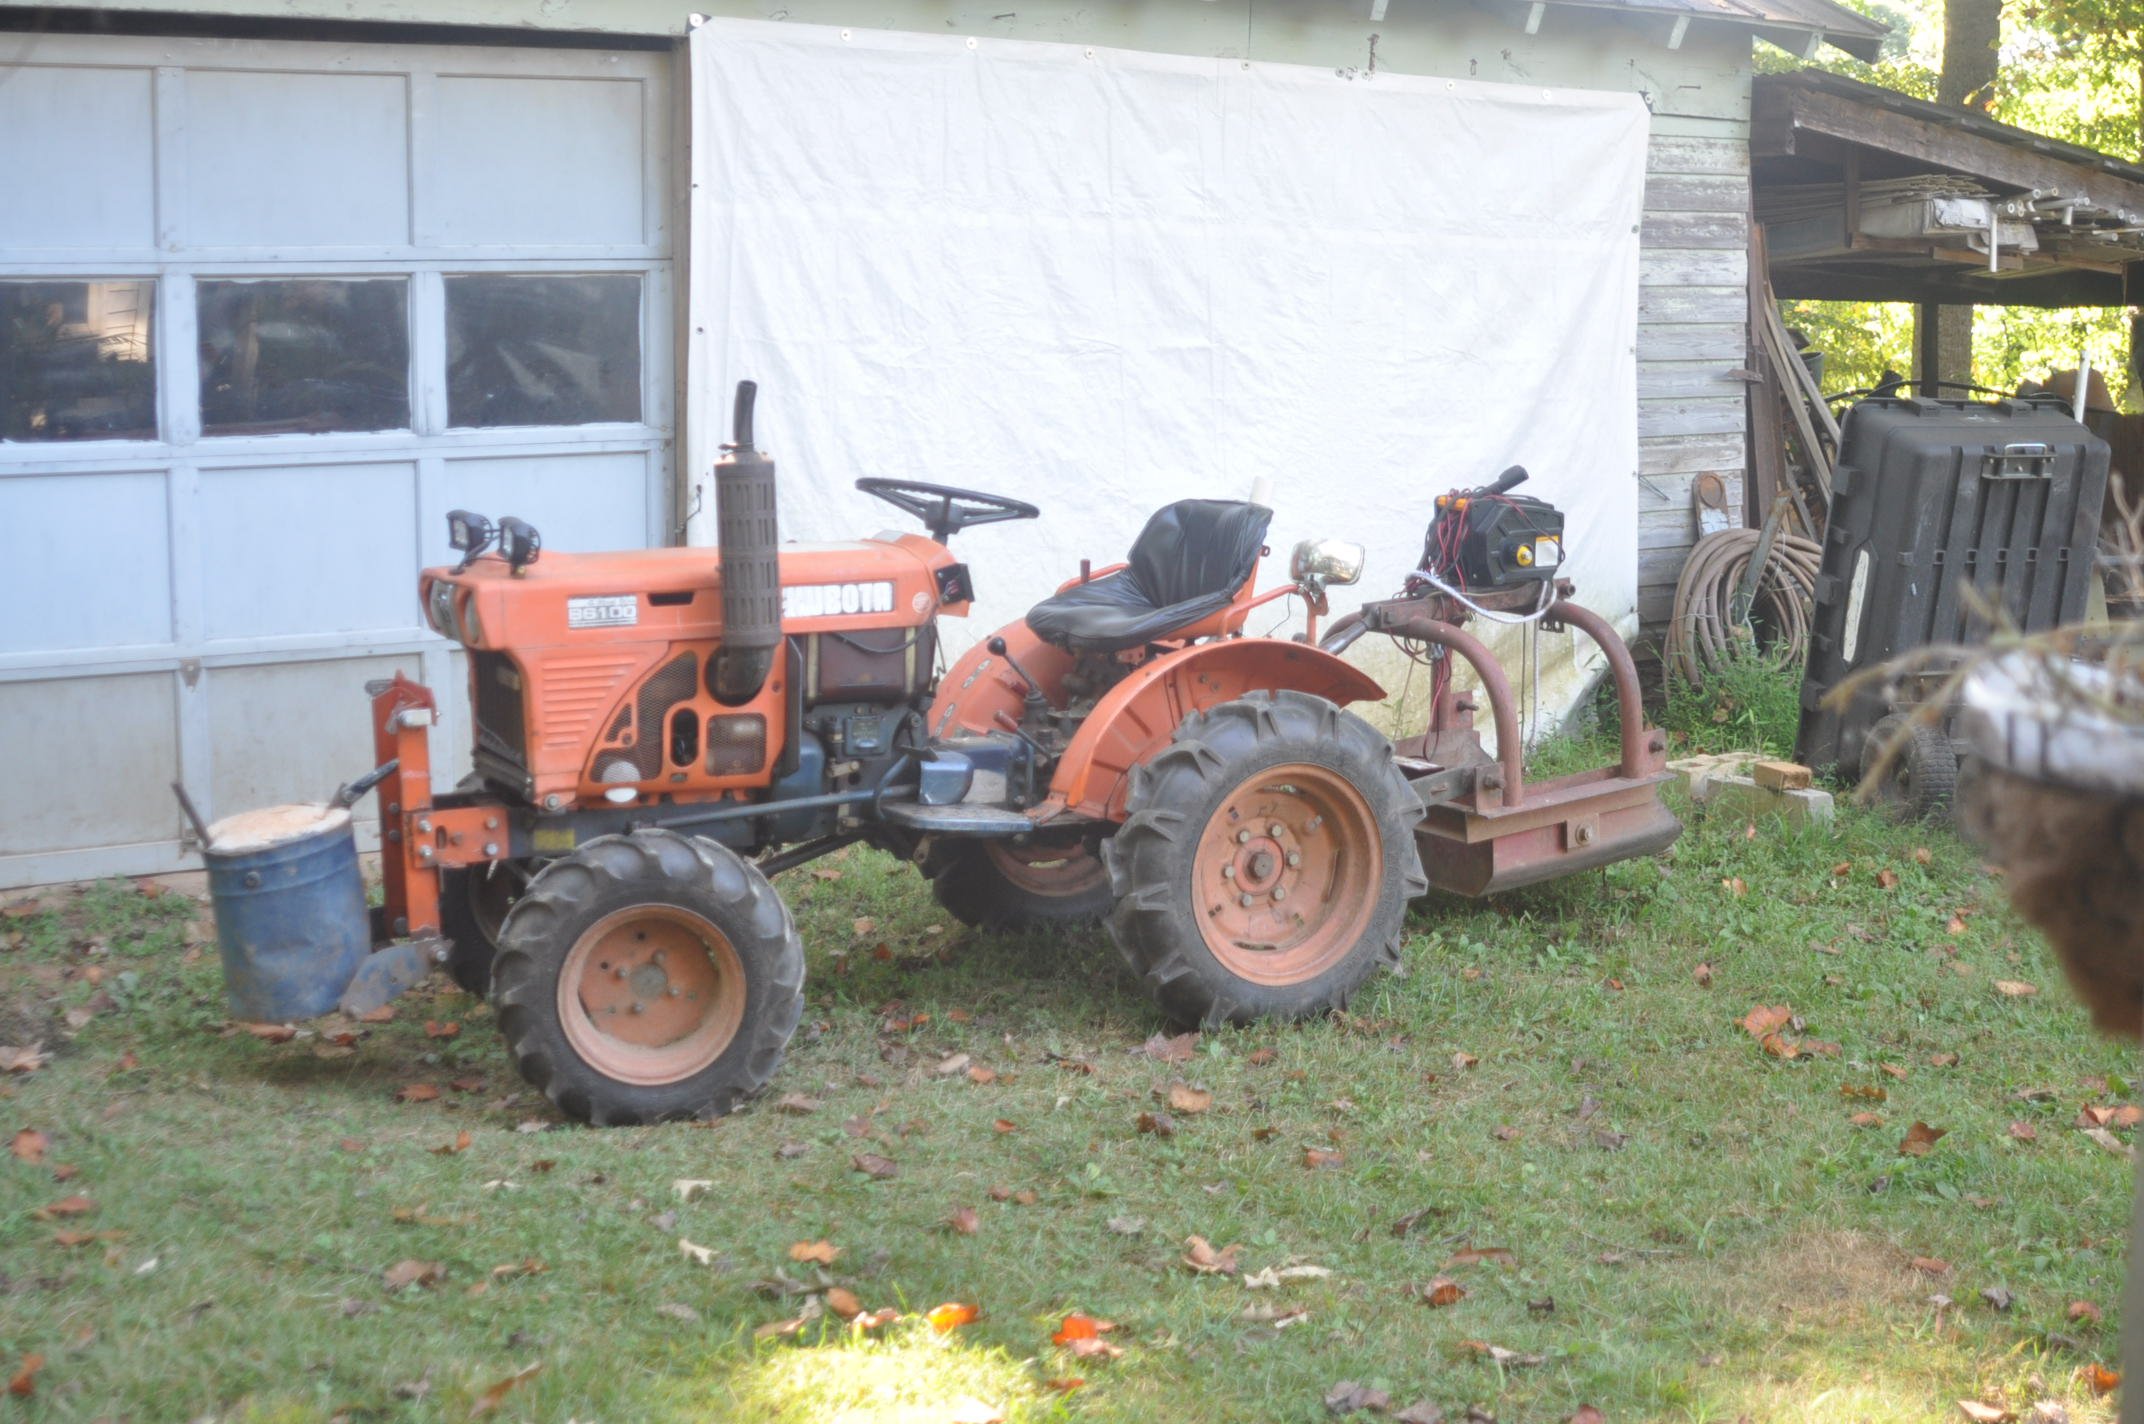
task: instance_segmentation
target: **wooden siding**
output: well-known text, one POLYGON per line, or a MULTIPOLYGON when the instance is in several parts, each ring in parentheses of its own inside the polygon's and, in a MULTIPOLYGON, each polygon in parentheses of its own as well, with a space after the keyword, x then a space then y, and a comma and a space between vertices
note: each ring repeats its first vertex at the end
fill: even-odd
POLYGON ((1638 375, 1640 453, 1638 579, 1640 620, 1648 631, 1658 630, 1669 614, 1677 578, 1697 533, 1691 490, 1697 476, 1710 472, 1724 477, 1732 517, 1742 518, 1746 415, 1745 388, 1736 373, 1747 364, 1746 297, 1749 187, 1748 125, 1744 119, 1656 116, 1641 233, 1638 375))

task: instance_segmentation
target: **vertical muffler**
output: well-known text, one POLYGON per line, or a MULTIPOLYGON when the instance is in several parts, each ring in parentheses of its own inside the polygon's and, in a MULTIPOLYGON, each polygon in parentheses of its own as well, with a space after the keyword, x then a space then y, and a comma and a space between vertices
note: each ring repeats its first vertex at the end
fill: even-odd
POLYGON ((721 649, 714 660, 710 689, 718 700, 732 705, 748 701, 758 693, 768 677, 782 641, 776 466, 754 447, 753 414, 757 383, 747 380, 737 384, 733 414, 733 438, 715 468, 723 625, 721 649))

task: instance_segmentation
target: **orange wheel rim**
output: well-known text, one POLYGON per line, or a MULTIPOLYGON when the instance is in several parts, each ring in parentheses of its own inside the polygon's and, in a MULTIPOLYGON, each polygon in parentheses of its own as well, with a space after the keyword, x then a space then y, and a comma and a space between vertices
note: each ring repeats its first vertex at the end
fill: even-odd
POLYGON ((984 851, 996 870, 1013 886, 1038 896, 1067 897, 1083 893, 1103 881, 1107 874, 1099 859, 1083 844, 1050 845, 1037 842, 1019 846, 1002 840, 984 841, 984 851))
POLYGON ((1348 779, 1332 770, 1309 764, 1284 764, 1245 779, 1223 797, 1200 836, 1192 871, 1196 910, 1207 947, 1230 973, 1259 984, 1288 985, 1312 980, 1344 959, 1363 937, 1373 917, 1383 870, 1382 837, 1370 806, 1348 779))
POLYGON ((587 929, 569 951, 558 982, 558 1011, 568 1042, 589 1065, 615 1080, 640 1085, 661 1085, 684 1080, 713 1064, 735 1037, 744 1015, 747 991, 742 963, 730 941, 706 918, 680 907, 648 904, 614 912, 587 929))

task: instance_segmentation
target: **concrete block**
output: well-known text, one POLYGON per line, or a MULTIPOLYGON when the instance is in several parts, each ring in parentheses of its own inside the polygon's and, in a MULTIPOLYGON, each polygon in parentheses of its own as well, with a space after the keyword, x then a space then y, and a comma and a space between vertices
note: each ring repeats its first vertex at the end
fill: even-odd
POLYGON ((1679 775, 1692 796, 1697 797, 1700 783, 1713 777, 1741 774, 1760 757, 1758 753, 1705 754, 1671 760, 1667 764, 1667 769, 1679 775))
POLYGON ((1818 788, 1778 789, 1759 784, 1753 776, 1713 774, 1692 782, 1692 799, 1712 810, 1751 818, 1774 815, 1793 823, 1830 825, 1836 813, 1832 793, 1818 788))

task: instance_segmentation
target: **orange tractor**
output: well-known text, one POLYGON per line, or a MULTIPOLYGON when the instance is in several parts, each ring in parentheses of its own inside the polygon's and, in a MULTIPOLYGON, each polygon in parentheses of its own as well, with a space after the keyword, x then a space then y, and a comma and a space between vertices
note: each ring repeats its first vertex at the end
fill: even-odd
MULTIPOLYGON (((939 673, 938 618, 967 615, 974 591, 948 541, 967 527, 1038 516, 1033 505, 973 491, 878 478, 856 482, 927 529, 833 544, 779 543, 774 465, 752 447, 752 385, 744 382, 717 481, 719 560, 693 547, 583 555, 548 552, 521 521, 449 516, 460 565, 425 572, 420 593, 432 627, 468 650, 475 770, 454 793, 434 795, 428 745, 435 695, 403 677, 372 687, 385 872, 381 935, 430 944, 464 988, 489 994, 518 1069, 571 1117, 607 1124, 726 1113, 772 1078, 803 1008, 804 950, 771 876, 858 841, 919 865, 946 909, 969 925, 1018 926, 1099 919, 1169 1016, 1201 1024, 1311 1015, 1342 1005, 1374 970, 1397 959, 1407 901, 1427 889, 1421 846, 1451 846, 1458 888, 1477 892, 1529 877, 1477 866, 1479 841, 1507 837, 1550 873, 1656 848, 1675 828, 1656 798, 1660 748, 1633 715, 1626 764, 1525 810, 1514 725, 1495 762, 1473 741, 1462 701, 1441 690, 1432 735, 1402 750, 1344 707, 1383 696, 1377 682, 1313 641, 1329 588, 1359 576, 1360 549, 1328 542, 1297 545, 1287 584, 1253 590, 1271 511, 1252 503, 1186 499, 1154 514, 1123 564, 1088 570, 939 673), (1243 634, 1253 608, 1294 595, 1311 608, 1311 635, 1297 641, 1243 634)), ((1344 631, 1397 631, 1403 618, 1374 613, 1344 631)))

